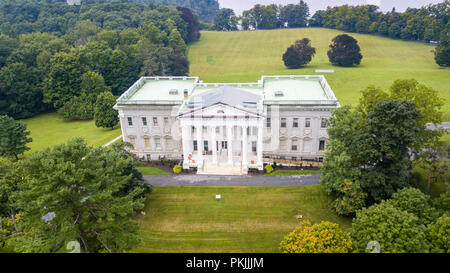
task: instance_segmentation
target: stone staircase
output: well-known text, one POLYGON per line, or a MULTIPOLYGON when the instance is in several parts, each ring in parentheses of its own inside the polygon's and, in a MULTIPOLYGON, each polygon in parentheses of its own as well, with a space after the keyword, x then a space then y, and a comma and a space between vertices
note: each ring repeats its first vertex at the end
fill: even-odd
POLYGON ((223 163, 217 165, 209 163, 204 163, 203 167, 197 170, 197 174, 202 175, 231 175, 236 176, 247 175, 247 171, 240 166, 242 165, 232 166, 223 163))

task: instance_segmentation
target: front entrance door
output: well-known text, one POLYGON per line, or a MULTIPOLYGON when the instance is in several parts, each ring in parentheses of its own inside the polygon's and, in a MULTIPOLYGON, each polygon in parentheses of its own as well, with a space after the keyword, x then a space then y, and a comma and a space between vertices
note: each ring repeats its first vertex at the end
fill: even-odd
POLYGON ((227 146, 227 141, 223 141, 221 142, 222 148, 222 150, 227 150, 228 149, 227 146))

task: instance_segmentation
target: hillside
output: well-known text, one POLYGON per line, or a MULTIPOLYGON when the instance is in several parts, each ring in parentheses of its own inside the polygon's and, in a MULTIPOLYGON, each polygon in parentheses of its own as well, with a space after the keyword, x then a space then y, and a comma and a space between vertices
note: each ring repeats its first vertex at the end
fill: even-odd
POLYGON ((435 64, 433 56, 433 46, 412 42, 408 42, 364 34, 350 34, 358 40, 364 57, 360 66, 351 68, 334 67, 330 64, 326 53, 331 40, 335 36, 344 32, 336 30, 317 28, 303 28, 301 29, 287 29, 233 32, 202 32, 201 40, 189 46, 190 75, 200 76, 205 82, 255 82, 263 75, 314 75, 316 69, 334 69, 335 73, 325 75, 336 95, 343 105, 356 105, 360 96, 360 91, 371 84, 384 88, 388 88, 394 80, 414 78, 422 83, 437 89, 446 102, 443 108, 445 121, 450 121, 450 69, 441 69, 435 64), (317 53, 312 62, 304 68, 292 70, 286 69, 281 58, 286 48, 296 40, 304 37, 311 38, 313 47, 316 47, 317 53))

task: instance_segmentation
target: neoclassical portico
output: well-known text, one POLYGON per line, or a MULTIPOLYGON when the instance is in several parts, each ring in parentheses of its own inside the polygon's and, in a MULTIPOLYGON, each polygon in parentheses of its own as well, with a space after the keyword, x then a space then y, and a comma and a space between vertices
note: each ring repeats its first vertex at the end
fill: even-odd
POLYGON ((244 172, 249 168, 263 169, 263 138, 262 134, 265 117, 261 114, 259 102, 260 97, 234 88, 217 88, 193 98, 182 107, 178 117, 182 128, 183 150, 183 168, 197 167, 202 168, 210 166, 231 167, 240 167, 244 172))

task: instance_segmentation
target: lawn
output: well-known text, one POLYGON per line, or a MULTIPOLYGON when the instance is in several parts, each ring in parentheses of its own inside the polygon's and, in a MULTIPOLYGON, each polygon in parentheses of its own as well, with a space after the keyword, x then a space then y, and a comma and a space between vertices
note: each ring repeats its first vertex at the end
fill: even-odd
POLYGON ((270 176, 282 176, 299 175, 305 175, 314 174, 318 174, 323 173, 319 170, 275 170, 275 171, 269 174, 265 174, 265 175, 270 176))
POLYGON ((140 170, 143 175, 168 175, 171 174, 167 172, 158 168, 150 167, 139 167, 136 169, 140 170))
POLYGON ((302 215, 304 220, 309 220, 314 223, 326 220, 338 223, 343 229, 349 229, 352 220, 336 215, 328 204, 330 200, 318 184, 311 186, 275 187, 227 187, 223 186, 181 187, 155 187, 153 192, 146 201, 145 216, 141 215, 137 217, 140 224, 144 245, 132 252, 278 252, 279 244, 283 237, 295 228, 299 221, 295 215, 302 215), (222 198, 219 202, 215 198, 215 194, 221 194, 222 198))
POLYGON ((200 76, 204 82, 256 82, 263 75, 314 75, 316 69, 335 69, 335 74, 324 74, 342 105, 357 105, 361 90, 372 84, 387 89, 397 79, 408 79, 413 78, 439 91, 441 97, 446 98, 444 109, 444 121, 450 121, 450 69, 441 69, 435 64, 433 52, 434 47, 416 42, 409 42, 365 34, 350 34, 358 40, 364 57, 360 66, 351 68, 335 67, 330 64, 327 55, 328 46, 333 37, 344 32, 337 30, 318 28, 304 28, 300 29, 286 29, 232 32, 203 32, 200 40, 189 47, 190 75, 200 76), (303 69, 287 70, 282 61, 282 55, 288 46, 296 40, 305 37, 310 38, 317 52, 312 62, 303 69))
POLYGON ((121 131, 119 126, 113 130, 109 128, 100 128, 96 127, 94 121, 65 121, 56 113, 45 113, 32 118, 23 120, 27 124, 27 128, 31 131, 31 136, 34 141, 27 145, 32 149, 28 152, 33 152, 57 144, 63 143, 72 138, 79 137, 85 138, 90 145, 99 146, 103 145, 120 135, 121 131))

